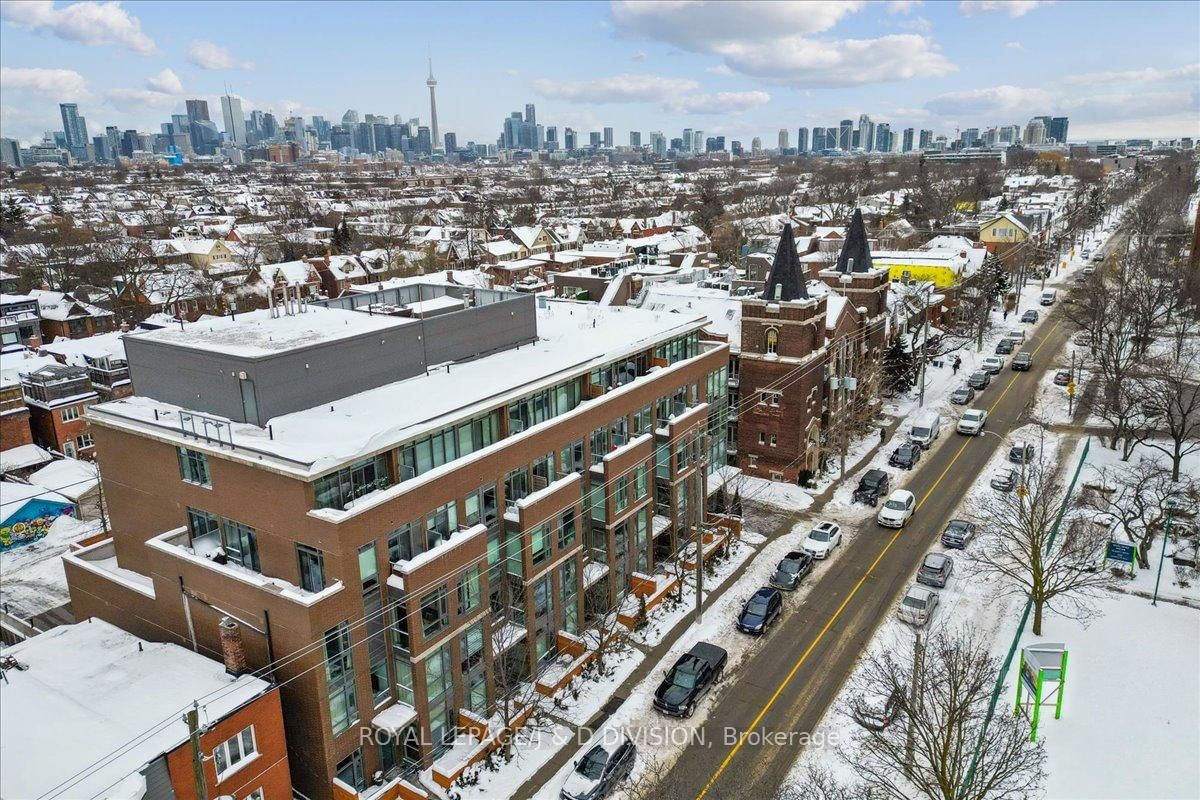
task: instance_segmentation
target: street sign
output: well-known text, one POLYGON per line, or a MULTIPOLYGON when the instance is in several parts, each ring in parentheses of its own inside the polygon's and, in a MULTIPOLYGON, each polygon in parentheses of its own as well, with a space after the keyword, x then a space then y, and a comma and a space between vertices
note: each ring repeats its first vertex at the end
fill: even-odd
POLYGON ((1070 381, 1067 385, 1067 392, 1069 396, 1074 396, 1076 393, 1076 385, 1074 381, 1070 381))
POLYGON ((1125 563, 1134 564, 1136 555, 1135 547, 1131 544, 1116 542, 1107 543, 1105 559, 1125 563))

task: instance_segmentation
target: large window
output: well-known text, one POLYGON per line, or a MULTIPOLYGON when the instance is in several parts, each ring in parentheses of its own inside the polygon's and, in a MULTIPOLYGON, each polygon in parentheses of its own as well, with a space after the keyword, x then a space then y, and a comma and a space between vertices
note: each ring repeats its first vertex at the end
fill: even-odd
POLYGON ((207 455, 202 452, 185 448, 178 448, 178 455, 181 479, 191 483, 211 487, 211 482, 207 455))
POLYGON ((508 473, 505 477, 505 495, 507 503, 512 504, 530 494, 530 484, 529 469, 522 467, 508 473))
POLYGON ((393 662, 396 673, 397 700, 411 706, 415 706, 415 700, 413 688, 413 679, 412 664, 408 659, 407 655, 396 654, 393 662))
POLYGON ((326 632, 324 639, 325 645, 326 676, 331 722, 333 733, 338 734, 349 728, 358 718, 358 708, 355 690, 353 660, 349 625, 344 622, 326 632))
POLYGON ((355 750, 351 755, 339 762, 336 768, 336 778, 343 783, 359 792, 367 790, 361 748, 355 750))
POLYGON ((449 626, 448 592, 445 587, 440 588, 426 595, 421 598, 421 613, 423 636, 427 640, 449 626))
POLYGON ((314 483, 315 507, 320 508, 333 508, 344 509, 350 502, 375 490, 387 488, 391 483, 388 467, 388 455, 384 453, 356 462, 345 468, 317 479, 314 483))
POLYGON ((532 564, 537 565, 543 563, 549 558, 551 552, 550 533, 550 525, 547 523, 535 527, 531 532, 531 542, 532 564))
POLYGON ((387 645, 384 634, 385 623, 383 609, 383 596, 380 585, 375 543, 371 543, 359 549, 358 558, 364 609, 364 632, 366 636, 373 701, 377 706, 390 696, 390 691, 387 664, 387 645))
POLYGON ((461 636, 460 646, 462 655, 461 668, 464 675, 483 663, 484 638, 483 631, 483 623, 479 622, 469 627, 461 636))
POLYGON ((448 540, 458 526, 457 517, 457 506, 454 500, 434 510, 426 519, 427 543, 428 549, 432 549, 442 542, 448 540))
POLYGON ((572 379, 549 389, 539 392, 510 404, 507 409, 510 433, 518 433, 561 414, 567 413, 579 405, 582 398, 581 379, 572 379))
POLYGON ((457 593, 458 615, 468 614, 473 611, 479 606, 481 597, 481 568, 476 564, 460 575, 457 586, 457 593))
POLYGON ((616 479, 614 483, 613 497, 614 505, 614 514, 619 514, 625 510, 629 504, 629 481, 627 477, 623 476, 616 479))
POLYGON ((450 709, 453 699, 453 690, 452 668, 449 641, 425 659, 426 681, 426 689, 430 714, 429 721, 432 741, 436 743, 444 742, 453 734, 454 724, 449 718, 450 709))
POLYGON ((492 412, 453 427, 447 428, 404 446, 399 451, 401 480, 406 480, 489 446, 499 439, 499 412, 492 412))
POLYGON ((388 554, 390 563, 396 563, 409 560, 421 552, 419 540, 419 525, 412 523, 408 523, 393 531, 388 537, 388 554))
POLYGON ((577 534, 577 524, 575 511, 573 508, 565 511, 560 518, 560 524, 558 530, 558 549, 563 550, 574 544, 577 534))
POLYGON ((213 752, 213 756, 216 767, 218 782, 222 781, 244 761, 257 753, 254 727, 252 725, 245 728, 237 734, 221 743, 213 752))
POLYGON ((299 568, 300 582, 301 589, 311 592, 319 592, 325 588, 325 581, 323 561, 323 553, 319 550, 303 544, 296 544, 299 568))
POLYGON ((228 560, 239 564, 246 568, 257 572, 261 571, 257 546, 256 532, 254 528, 225 518, 222 522, 222 545, 228 560))
POLYGON ((219 535, 220 525, 219 517, 209 512, 188 507, 187 512, 187 520, 191 541, 195 544, 197 539, 202 539, 206 537, 219 535))

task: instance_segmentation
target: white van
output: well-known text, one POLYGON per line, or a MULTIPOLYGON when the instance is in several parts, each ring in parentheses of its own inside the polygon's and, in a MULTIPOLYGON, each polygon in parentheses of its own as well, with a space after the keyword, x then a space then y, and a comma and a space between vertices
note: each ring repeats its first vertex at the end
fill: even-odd
POLYGON ((1046 289, 1041 294, 1040 301, 1040 305, 1045 306, 1050 306, 1054 304, 1057 298, 1057 289, 1046 289))
POLYGON ((940 417, 936 412, 927 410, 914 415, 909 431, 909 440, 918 445, 923 449, 927 450, 940 434, 940 417))

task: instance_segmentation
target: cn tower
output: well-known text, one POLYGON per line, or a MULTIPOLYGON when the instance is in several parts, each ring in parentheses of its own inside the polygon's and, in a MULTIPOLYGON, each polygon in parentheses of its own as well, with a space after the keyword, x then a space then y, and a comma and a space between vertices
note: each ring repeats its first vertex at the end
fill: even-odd
POLYGON ((429 75, 426 82, 430 92, 431 137, 432 150, 439 151, 443 150, 443 144, 439 134, 436 101, 436 90, 437 82, 433 74, 432 67, 432 62, 430 57, 429 64, 429 75))

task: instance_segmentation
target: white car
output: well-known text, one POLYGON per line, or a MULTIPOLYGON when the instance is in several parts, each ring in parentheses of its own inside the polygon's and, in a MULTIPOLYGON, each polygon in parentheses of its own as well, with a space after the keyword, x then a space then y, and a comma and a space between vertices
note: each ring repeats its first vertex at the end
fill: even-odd
POLYGON ((801 548, 815 559, 825 559, 835 547, 841 544, 842 536, 839 525, 833 522, 823 521, 813 527, 802 543, 801 548))
POLYGON ((1003 370, 1005 363, 1005 358, 1001 356, 989 356, 984 358, 980 364, 980 369, 985 372, 995 375, 999 374, 1003 370))
POLYGON ((898 616, 900 620, 918 627, 923 627, 928 623, 938 606, 939 598, 939 593, 923 586, 914 584, 907 591, 898 609, 898 616))
POLYGON ((977 435, 982 434, 987 416, 987 411, 983 409, 977 409, 973 408, 965 411, 958 421, 956 428, 958 433, 968 435, 977 435))
POLYGON ((877 518, 878 524, 888 527, 902 528, 911 517, 915 509, 915 497, 912 492, 905 490, 895 490, 888 498, 878 513, 877 518))

